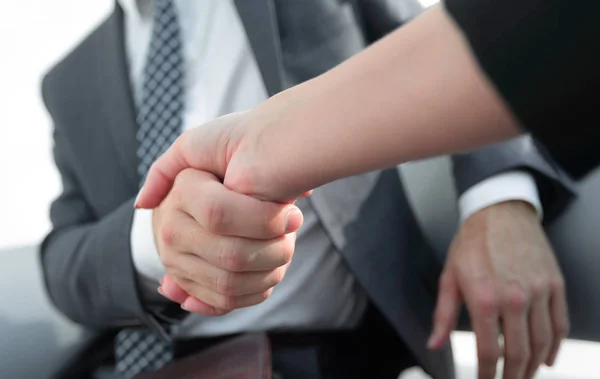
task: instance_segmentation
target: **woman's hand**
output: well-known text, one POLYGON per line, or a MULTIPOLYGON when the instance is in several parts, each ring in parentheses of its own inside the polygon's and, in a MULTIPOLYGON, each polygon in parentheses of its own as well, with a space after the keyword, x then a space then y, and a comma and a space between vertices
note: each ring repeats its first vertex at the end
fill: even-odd
POLYGON ((153 208, 159 205, 169 192, 177 175, 186 168, 193 168, 211 173, 220 178, 229 189, 264 200, 283 202, 292 202, 306 192, 310 188, 302 188, 295 182, 286 179, 285 175, 276 174, 275 165, 277 158, 270 159, 267 149, 261 149, 263 131, 280 120, 278 109, 271 104, 269 108, 259 107, 250 111, 226 115, 200 126, 184 132, 169 149, 152 166, 136 202, 137 208, 153 208))

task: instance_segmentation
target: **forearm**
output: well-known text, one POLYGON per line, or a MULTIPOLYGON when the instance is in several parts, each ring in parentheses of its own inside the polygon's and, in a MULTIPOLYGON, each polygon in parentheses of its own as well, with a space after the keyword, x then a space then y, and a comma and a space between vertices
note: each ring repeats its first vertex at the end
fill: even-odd
POLYGON ((281 115, 280 123, 287 127, 267 127, 261 136, 261 149, 267 157, 279 157, 276 161, 265 159, 267 175, 290 175, 284 178, 295 187, 312 188, 335 179, 428 156, 460 151, 509 138, 518 134, 515 120, 477 66, 460 32, 442 8, 435 7, 403 28, 401 33, 395 32, 343 64, 318 78, 284 92, 265 103, 263 110, 276 109, 281 115), (306 154, 306 146, 310 140, 310 154, 306 154))

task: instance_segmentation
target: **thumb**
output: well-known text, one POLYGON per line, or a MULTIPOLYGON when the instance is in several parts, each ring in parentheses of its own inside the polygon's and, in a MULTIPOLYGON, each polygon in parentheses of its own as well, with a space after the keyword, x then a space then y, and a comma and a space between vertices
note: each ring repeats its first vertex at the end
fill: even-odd
POLYGON ((159 205, 168 194, 172 187, 176 177, 182 171, 188 168, 206 171, 220 178, 224 178, 229 160, 229 154, 232 149, 231 131, 240 125, 244 112, 222 116, 203 125, 187 130, 180 135, 169 149, 155 161, 149 171, 145 182, 136 200, 135 207, 140 208, 151 209, 159 205))
POLYGON ((462 301, 459 285, 453 270, 446 270, 442 275, 440 281, 438 299, 434 313, 434 324, 432 333, 427 344, 428 349, 435 350, 442 348, 450 336, 450 334, 456 325, 462 301))
POLYGON ((221 119, 214 120, 206 124, 186 131, 180 135, 164 154, 159 157, 152 165, 135 202, 135 208, 152 209, 159 205, 169 193, 178 174, 188 168, 206 171, 220 178, 224 177, 226 167, 220 157, 224 153, 217 142, 221 135, 220 131, 208 132, 212 128, 216 128, 227 120, 226 116, 221 119))
POLYGON ((172 187, 176 177, 179 173, 187 168, 191 167, 186 158, 182 146, 182 142, 184 137, 182 134, 168 150, 153 163, 147 175, 145 182, 140 191, 135 201, 135 208, 152 209, 159 205, 168 194, 172 187))

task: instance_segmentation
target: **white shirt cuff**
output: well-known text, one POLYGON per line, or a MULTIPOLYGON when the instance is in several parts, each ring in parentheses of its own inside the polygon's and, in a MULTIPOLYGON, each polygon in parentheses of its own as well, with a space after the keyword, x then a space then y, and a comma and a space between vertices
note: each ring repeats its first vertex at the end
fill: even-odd
POLYGON ((458 204, 462 222, 478 211, 495 204, 508 201, 520 200, 530 203, 536 210, 541 220, 543 216, 543 211, 536 184, 532 176, 528 173, 520 171, 513 171, 496 175, 481 182, 475 185, 462 194, 459 199, 458 204))
POLYGON ((157 282, 167 273, 161 261, 156 247, 154 243, 152 221, 152 210, 140 209, 135 209, 134 214, 131 235, 131 248, 133 263, 136 270, 139 274, 157 282))

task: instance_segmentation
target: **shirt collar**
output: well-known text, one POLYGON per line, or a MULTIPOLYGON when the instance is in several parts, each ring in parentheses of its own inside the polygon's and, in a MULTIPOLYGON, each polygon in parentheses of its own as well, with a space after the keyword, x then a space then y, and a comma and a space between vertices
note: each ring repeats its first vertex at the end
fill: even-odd
POLYGON ((153 4, 152 0, 117 0, 127 17, 145 18, 150 17, 150 9, 153 4))

